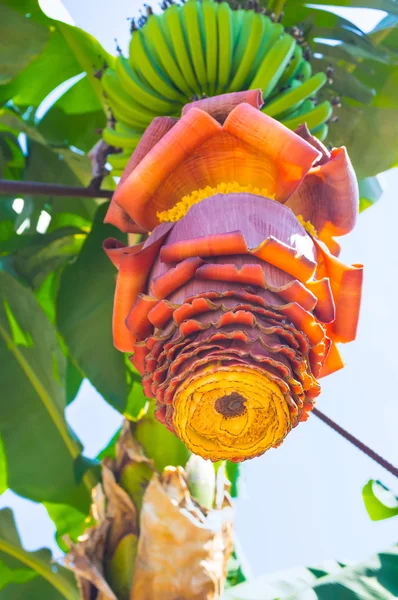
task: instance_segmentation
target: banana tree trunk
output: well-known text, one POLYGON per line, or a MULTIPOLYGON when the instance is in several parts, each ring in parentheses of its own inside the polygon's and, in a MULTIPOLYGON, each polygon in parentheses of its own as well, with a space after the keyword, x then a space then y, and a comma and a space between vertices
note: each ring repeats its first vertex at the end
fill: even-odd
POLYGON ((126 420, 117 445, 114 459, 104 459, 102 467, 102 484, 94 489, 92 511, 96 524, 85 532, 77 544, 72 544, 65 562, 75 573, 83 600, 214 600, 221 597, 227 572, 227 564, 232 552, 232 506, 228 491, 228 484, 221 467, 215 480, 213 465, 192 456, 185 469, 181 466, 166 466, 162 471, 156 470, 154 461, 146 457, 141 446, 132 434, 134 427, 126 420), (195 488, 200 490, 200 502, 193 496, 195 488))

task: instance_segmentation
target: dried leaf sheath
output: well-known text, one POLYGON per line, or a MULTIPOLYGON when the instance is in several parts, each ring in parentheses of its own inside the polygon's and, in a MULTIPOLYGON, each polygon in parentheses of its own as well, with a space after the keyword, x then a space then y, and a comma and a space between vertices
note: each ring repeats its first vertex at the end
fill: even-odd
POLYGON ((227 563, 232 551, 232 508, 229 500, 225 496, 224 505, 220 511, 212 511, 211 520, 205 509, 199 507, 189 494, 186 484, 183 468, 169 468, 160 476, 154 475, 145 493, 141 518, 141 530, 131 600, 173 600, 177 598, 189 600, 208 600, 221 598, 224 582, 227 572, 227 563))
POLYGON ((339 248, 332 236, 347 233, 354 225, 358 208, 358 189, 345 148, 329 151, 302 126, 294 133, 261 111, 257 91, 199 101, 186 107, 180 120, 172 126, 165 124, 166 133, 154 146, 149 142, 146 156, 133 154, 129 170, 112 199, 139 225, 152 231, 143 248, 122 249, 107 241, 106 250, 119 269, 115 299, 114 338, 117 348, 132 353, 131 360, 142 375, 145 394, 157 400, 157 418, 182 439, 191 451, 213 460, 227 459, 239 461, 256 456, 280 444, 291 429, 307 418, 320 391, 317 379, 343 367, 336 342, 354 340, 359 312, 362 277, 362 265, 346 266, 332 254, 339 248))
MULTIPOLYGON (((72 547, 66 558, 67 565, 76 573, 83 600, 173 600, 177 598, 184 600, 217 600, 222 596, 228 563, 232 550, 232 506, 222 478, 211 482, 210 508, 202 507, 190 493, 187 484, 189 477, 182 467, 166 467, 162 473, 156 472, 152 462, 143 455, 141 448, 132 436, 129 423, 125 422, 117 447, 115 461, 105 461, 103 469, 104 496, 100 485, 96 490, 97 501, 92 508, 98 523, 86 532, 83 539, 72 547), (102 505, 98 507, 98 496, 102 505), (221 497, 221 505, 216 504, 221 497)), ((187 465, 188 471, 198 472, 197 465, 187 465)))

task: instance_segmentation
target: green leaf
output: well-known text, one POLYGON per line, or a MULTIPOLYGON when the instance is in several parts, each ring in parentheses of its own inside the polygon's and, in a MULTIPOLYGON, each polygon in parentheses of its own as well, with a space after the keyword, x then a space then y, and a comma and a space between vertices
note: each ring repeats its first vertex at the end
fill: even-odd
POLYGON ((86 237, 84 234, 78 233, 68 234, 68 230, 59 230, 47 236, 41 236, 37 244, 28 244, 12 256, 13 266, 17 273, 34 289, 40 288, 48 276, 77 256, 81 248, 86 237))
POLYGON ((75 459, 80 455, 80 444, 72 438, 64 417, 64 393, 65 359, 58 343, 56 331, 40 308, 33 294, 5 272, 0 272, 0 376, 3 390, 9 394, 0 404, 0 430, 8 465, 8 486, 17 493, 36 501, 48 501, 70 503, 84 511, 88 509, 90 499, 88 491, 82 484, 77 485, 75 479, 75 459))
POLYGON ((226 588, 229 588, 245 582, 247 580, 243 563, 240 552, 238 552, 235 545, 230 559, 228 562, 227 569, 226 588))
POLYGON ((346 145, 358 177, 360 179, 374 176, 397 165, 398 161, 398 147, 397 143, 398 133, 398 127, 397 110, 392 108, 385 108, 381 109, 375 106, 354 106, 346 102, 339 112, 340 117, 338 122, 333 124, 329 133, 329 140, 333 146, 346 145))
POLYGON ((24 15, 28 15, 34 21, 44 25, 48 25, 51 20, 43 13, 37 0, 2 0, 2 4, 11 7, 15 10, 24 15))
POLYGON ((31 140, 36 141, 44 145, 46 144, 45 140, 35 127, 27 122, 19 115, 15 111, 8 108, 2 108, 0 111, 0 130, 10 132, 16 135, 23 133, 27 135, 31 140))
POLYGON ((100 462, 96 459, 89 458, 81 454, 75 459, 75 478, 77 482, 81 482, 88 471, 92 472, 95 478, 95 484, 99 480, 100 472, 100 462))
POLYGON ((0 135, 0 177, 10 179, 19 178, 22 174, 25 164, 25 158, 16 136, 7 132, 2 132, 0 135))
MULTIPOLYGON (((339 122, 330 123, 328 141, 332 146, 346 145, 359 179, 371 177, 396 165, 398 157, 396 141, 398 133, 396 113, 397 105, 398 65, 397 3, 393 0, 341 0, 331 3, 325 0, 313 4, 302 0, 295 2, 286 2, 284 6, 284 25, 289 26, 298 25, 304 30, 304 36, 314 52, 312 67, 315 72, 322 71, 330 64, 334 69, 331 83, 322 90, 319 98, 326 99, 339 94, 342 98, 342 107, 334 110, 339 122), (353 23, 337 14, 323 8, 338 6, 384 10, 389 14, 370 34, 365 34, 353 23), (332 44, 318 42, 320 38, 330 40, 332 44)), ((367 204, 363 201, 362 208, 367 204)))
MULTIPOLYGON (((31 118, 44 100, 54 91, 54 103, 37 126, 52 145, 73 145, 85 151, 89 150, 99 138, 97 130, 105 125, 106 104, 101 85, 95 74, 105 64, 112 64, 113 57, 106 52, 95 38, 79 28, 48 18, 41 11, 37 2, 27 10, 31 2, 13 2, 5 0, 5 4, 12 5, 12 8, 2 7, 4 11, 12 12, 17 22, 21 21, 20 34, 24 41, 19 42, 19 36, 15 36, 17 41, 17 52, 11 34, 2 36, 2 54, 20 60, 31 55, 34 60, 21 64, 7 85, 0 86, 0 103, 4 104, 10 100, 22 112, 31 107, 29 113, 31 118), (32 28, 36 28, 45 35, 45 44, 39 45, 41 39, 39 35, 24 35, 23 27, 27 27, 26 23, 32 28), (73 83, 73 79, 82 76, 80 80, 73 83), (30 15, 28 20, 24 14, 30 15)), ((1 19, 7 25, 5 32, 9 30, 7 19, 1 19)))
POLYGON ((378 181, 377 177, 370 177, 359 181, 359 193, 360 197, 359 206, 359 211, 361 212, 372 205, 379 200, 383 192, 382 188, 378 181))
POLYGON ((68 45, 70 50, 74 55, 82 71, 86 73, 91 89, 95 94, 105 113, 107 112, 107 106, 100 81, 95 76, 95 70, 103 67, 104 63, 111 65, 113 62, 113 57, 106 52, 98 41, 91 35, 85 31, 77 27, 60 22, 56 22, 58 29, 64 37, 68 45))
POLYGON ((230 461, 226 461, 226 473, 228 478, 231 483, 231 496, 236 498, 239 494, 241 473, 240 472, 240 463, 234 463, 230 461))
POLYGON ((131 364, 126 355, 126 359, 125 361, 127 372, 127 382, 128 390, 127 403, 123 414, 130 420, 135 421, 142 417, 146 409, 148 399, 145 395, 142 386, 141 377, 131 364))
POLYGON ((145 415, 139 420, 131 425, 134 437, 141 445, 146 456, 154 461, 155 468, 161 472, 168 465, 176 466, 180 465, 184 467, 189 458, 190 453, 185 444, 172 433, 162 424, 157 421, 154 416, 154 402, 151 402, 145 415))
POLYGON ((100 461, 101 461, 106 457, 108 457, 114 460, 116 455, 116 445, 120 435, 121 429, 121 427, 109 441, 107 445, 103 448, 96 458, 100 461))
MULTIPOLYGON (((39 287, 35 291, 35 296, 40 306, 47 317, 52 324, 55 324, 55 302, 58 291, 60 278, 60 270, 50 272, 39 287)), ((67 383, 68 381, 68 370, 67 372, 67 383)))
POLYGON ((371 102, 374 96, 373 90, 371 86, 369 87, 364 84, 351 73, 347 72, 344 68, 340 67, 334 59, 327 56, 328 60, 320 59, 316 61, 318 70, 326 70, 330 63, 333 67, 333 90, 343 97, 348 97, 360 103, 367 104, 371 102))
POLYGON ((2 600, 14 600, 18 598, 40 598, 40 600, 78 600, 80 596, 72 575, 64 568, 57 564, 52 562, 50 550, 42 549, 35 552, 28 552, 24 550, 21 544, 11 510, 6 508, 0 511, 0 587, 2 600))
POLYGON ((42 51, 48 40, 49 32, 47 28, 37 23, 4 5, 0 5, 0 85, 7 83, 13 79, 17 74, 31 63, 42 51), (28 39, 30 43, 26 43, 28 39))
POLYGON ((106 203, 98 209, 92 229, 75 263, 65 268, 62 275, 57 304, 57 321, 58 327, 75 362, 79 368, 108 402, 122 413, 125 409, 128 395, 127 374, 124 355, 114 348, 111 329, 116 271, 102 249, 104 238, 113 237, 126 241, 126 236, 110 225, 105 225, 103 221, 107 208, 106 203))
POLYGON ((398 596, 398 545, 378 554, 354 566, 345 566, 331 560, 317 568, 297 568, 272 575, 266 575, 226 590, 222 600, 273 600, 277 599, 302 600, 316 599, 322 600, 391 600, 398 596))
POLYGON ((79 74, 81 71, 80 65, 76 62, 74 55, 70 52, 68 45, 63 36, 58 30, 51 31, 49 40, 44 50, 37 59, 21 72, 7 85, 0 88, 0 102, 4 103, 11 99, 16 106, 23 107, 27 107, 32 106, 37 108, 50 92, 62 83, 79 74))
POLYGON ((369 480, 362 490, 362 494, 366 509, 370 518, 374 521, 383 520, 398 515, 398 497, 379 481, 375 480, 369 480))
POLYGON ((30 569, 23 568, 9 568, 7 564, 0 559, 0 591, 9 584, 16 583, 20 584, 33 579, 36 575, 34 571, 30 569))
POLYGON ((78 538, 83 534, 86 528, 93 524, 92 519, 82 512, 69 505, 56 503, 49 503, 43 503, 51 520, 55 523, 56 531, 55 538, 57 543, 63 552, 67 552, 69 548, 63 540, 64 535, 68 535, 73 542, 77 542, 78 538))
POLYGON ((5 453, 4 446, 1 436, 0 437, 0 495, 6 491, 8 487, 7 476, 7 462, 5 453))
MULTIPOLYGON (((35 142, 31 142, 29 149, 29 163, 24 178, 30 180, 47 183, 54 183, 80 186, 88 184, 91 178, 91 165, 89 159, 70 150, 61 148, 55 149, 40 145, 35 142)), ((73 202, 70 198, 60 197, 64 202, 69 201, 69 205, 73 208, 73 202)), ((43 201, 47 200, 48 196, 43 196, 43 201)), ((62 211, 65 212, 65 205, 62 211)), ((41 197, 36 195, 36 199, 41 197)))
MULTIPOLYGON (((333 3, 329 0, 315 0, 314 4, 318 5, 335 6, 345 7, 352 8, 365 8, 385 11, 394 13, 398 14, 398 8, 397 4, 395 0, 333 0, 333 3)), ((309 4, 308 0, 296 0, 297 3, 309 4)))
POLYGON ((79 390, 83 380, 83 376, 80 370, 76 366, 69 356, 67 360, 66 371, 66 404, 69 405, 75 398, 79 390))
MULTIPOLYGON (((88 93, 97 104, 97 109, 104 108, 105 104, 100 83, 94 76, 95 71, 102 67, 104 62, 111 64, 113 59, 93 36, 78 28, 47 17, 38 9, 37 3, 33 10, 26 10, 26 2, 12 8, 22 12, 21 19, 27 11, 31 14, 29 22, 37 26, 39 22, 45 31, 46 36, 50 35, 49 41, 36 60, 20 73, 13 81, 0 92, 0 98, 4 102, 12 98, 15 105, 37 107, 48 94, 62 83, 81 73, 86 71, 90 85, 88 93)), ((19 47, 29 47, 33 44, 31 38, 26 37, 18 48, 18 53, 22 52, 19 47), (25 42, 29 38, 29 45, 25 42)), ((87 89, 86 96, 81 95, 79 100, 87 101, 87 89)))
POLYGON ((306 3, 300 1, 294 3, 287 1, 284 7, 284 26, 300 25, 311 42, 315 38, 333 39, 339 41, 345 41, 351 43, 356 43, 362 46, 365 45, 372 47, 370 41, 361 29, 347 19, 333 12, 325 10, 321 7, 307 6, 306 3))
MULTIPOLYGON (((38 130, 46 139, 50 143, 56 146, 60 146, 65 143, 70 146, 74 146, 88 153, 91 149, 100 138, 98 130, 102 130, 105 126, 105 116, 102 110, 95 110, 88 112, 68 113, 63 110, 61 106, 61 101, 75 90, 75 86, 63 96, 60 101, 55 103, 51 109, 46 114, 38 126, 38 130)), ((84 82, 87 86, 86 80, 82 80, 77 86, 84 82)))

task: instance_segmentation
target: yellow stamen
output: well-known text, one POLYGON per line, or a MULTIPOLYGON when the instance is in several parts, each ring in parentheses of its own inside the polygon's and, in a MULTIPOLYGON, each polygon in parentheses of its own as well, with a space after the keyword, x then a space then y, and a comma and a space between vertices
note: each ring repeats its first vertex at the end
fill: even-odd
POLYGON ((177 434, 192 452, 215 461, 227 459, 242 460, 261 454, 271 447, 280 444, 291 428, 290 416, 288 402, 277 384, 258 369, 236 365, 229 367, 213 363, 191 377, 179 387, 174 398, 174 426, 177 434))
POLYGON ((227 183, 221 183, 214 187, 208 186, 202 189, 196 190, 190 194, 183 197, 181 201, 177 202, 174 207, 168 210, 157 212, 157 216, 160 222, 175 222, 184 217, 191 206, 200 202, 200 201, 216 194, 227 194, 244 192, 262 196, 269 198, 274 199, 274 194, 270 194, 266 189, 256 187, 252 185, 242 185, 236 182, 229 182, 227 183))
POLYGON ((297 219, 307 232, 314 237, 318 238, 318 232, 310 221, 305 221, 302 215, 297 215, 297 219))

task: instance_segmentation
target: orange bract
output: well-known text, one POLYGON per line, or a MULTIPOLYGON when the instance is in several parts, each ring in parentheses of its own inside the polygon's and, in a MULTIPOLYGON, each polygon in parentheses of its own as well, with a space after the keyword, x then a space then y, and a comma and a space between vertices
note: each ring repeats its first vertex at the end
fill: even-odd
POLYGON ((235 181, 241 184, 266 188, 271 196, 276 195, 278 201, 285 202, 290 194, 295 190, 320 154, 314 147, 279 123, 248 104, 240 104, 231 111, 222 127, 212 116, 193 106, 181 119, 143 159, 116 190, 114 200, 139 225, 150 229, 158 224, 157 212, 166 210, 187 194, 206 185, 214 186, 222 182, 235 181))

